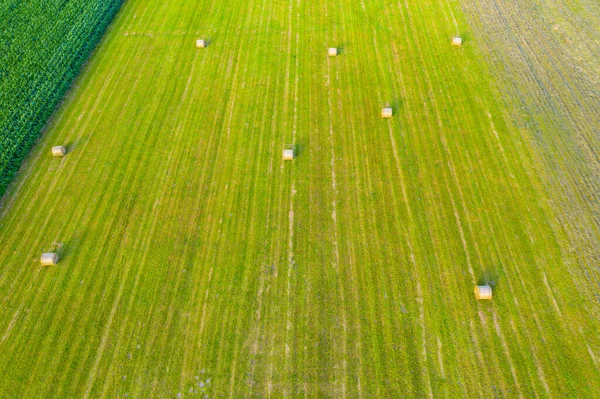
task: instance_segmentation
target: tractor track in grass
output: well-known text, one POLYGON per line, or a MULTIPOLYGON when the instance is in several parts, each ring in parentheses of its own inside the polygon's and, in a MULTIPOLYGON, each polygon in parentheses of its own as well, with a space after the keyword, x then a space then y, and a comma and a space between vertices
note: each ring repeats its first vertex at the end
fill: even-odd
MULTIPOLYGON (((362 278, 359 272, 361 269, 357 254, 355 245, 349 241, 343 240, 344 234, 340 232, 340 238, 335 240, 338 251, 340 246, 345 244, 346 249, 343 253, 346 260, 347 266, 343 268, 348 271, 349 278, 346 283, 349 288, 349 295, 343 296, 352 302, 348 306, 354 311, 353 320, 350 331, 354 330, 354 346, 350 342, 348 353, 355 353, 349 360, 351 373, 348 383, 355 379, 355 395, 360 398, 364 397, 363 385, 365 380, 364 375, 364 365, 363 326, 359 315, 362 301, 360 287, 362 278)), ((352 135, 348 139, 343 132, 355 132, 357 123, 351 118, 346 118, 353 106, 345 104, 342 90, 347 87, 348 79, 341 71, 343 58, 336 60, 336 88, 337 102, 336 107, 331 109, 331 113, 335 108, 340 119, 339 127, 342 134, 334 135, 334 140, 337 138, 342 155, 341 159, 343 163, 340 168, 341 180, 336 173, 336 190, 338 190, 338 183, 344 187, 349 187, 348 176, 343 172, 356 168, 345 150, 347 146, 346 140, 352 140, 352 135), (348 123, 348 129, 342 128, 348 123)), ((335 4, 336 6, 330 14, 339 15, 343 31, 348 22, 346 16, 342 11, 341 5, 335 4)), ((346 43, 352 38, 358 39, 356 26, 352 25, 347 27, 351 35, 345 38, 346 43)), ((348 53, 347 49, 343 49, 340 57, 349 57, 346 62, 352 61, 352 65, 357 66, 355 59, 348 53)), ((344 195, 340 195, 339 200, 342 215, 348 211, 348 205, 344 206, 344 195)), ((336 221, 335 229, 342 230, 345 218, 336 221)), ((353 72, 351 79, 358 78, 355 74, 356 68, 352 68, 353 72)), ((350 196, 354 197, 357 192, 352 187, 350 196)), ((340 282, 340 290, 343 290, 344 282, 340 282)), ((353 311, 349 311, 349 318, 353 311)), ((344 389, 350 390, 352 386, 344 389)), ((331 146, 336 146, 334 141, 331 146)), ((338 214, 336 208, 336 220, 338 214)), ((337 42, 333 43, 337 46, 337 42)))
MULTIPOLYGON (((255 197, 258 195, 258 190, 254 190, 253 207, 253 212, 251 215, 250 220, 256 220, 260 219, 256 215, 258 211, 257 208, 260 203, 259 199, 255 197)), ((234 370, 231 374, 231 378, 229 394, 230 397, 235 397, 236 395, 234 390, 235 378, 234 380, 236 360, 233 365, 234 370)), ((267 116, 267 112, 266 103, 263 109, 260 122, 254 125, 258 126, 263 126, 267 116)), ((263 2, 259 26, 259 29, 262 30, 264 19, 263 11, 266 8, 263 2)), ((254 175, 257 176, 261 173, 259 166, 260 166, 259 158, 258 157, 254 171, 254 175)), ((250 242, 259 241, 259 238, 254 235, 248 235, 243 238, 249 240, 250 242), (254 240, 250 239, 254 238, 254 240)), ((258 153, 264 153, 263 146, 263 138, 261 135, 258 147, 258 153)), ((239 337, 240 334, 239 330, 236 330, 236 337, 239 337)), ((270 81, 267 81, 267 88, 269 85, 270 81)), ((264 273, 263 269, 258 272, 264 273)), ((258 54, 258 47, 255 56, 258 54)), ((256 65, 256 69, 258 69, 259 65, 256 65)), ((238 323, 239 326, 242 323, 238 323)))
MULTIPOLYGON (((222 115, 217 114, 213 118, 207 144, 204 148, 199 149, 203 160, 200 174, 201 182, 194 208, 201 212, 198 222, 198 238, 202 242, 198 244, 201 248, 209 232, 218 229, 222 220, 218 217, 210 217, 214 212, 214 195, 210 189, 219 183, 216 183, 218 177, 215 160, 216 154, 215 149, 219 147, 222 141, 219 129, 222 125, 222 115)), ((192 302, 200 305, 190 320, 185 335, 185 345, 186 349, 183 361, 183 371, 179 384, 179 388, 182 392, 187 378, 191 378, 198 373, 198 367, 206 367, 198 358, 197 349, 202 348, 210 300, 209 295, 213 280, 215 258, 216 254, 207 250, 204 259, 208 259, 210 265, 204 285, 195 285, 191 293, 192 302)), ((232 58, 229 58, 224 73, 223 79, 227 80, 233 75, 234 71, 233 67, 234 63, 232 58)), ((204 56, 202 60, 202 66, 209 63, 208 57, 204 56)), ((193 107, 189 107, 187 112, 192 113, 193 107)), ((211 95, 207 93, 206 100, 211 95)))
MULTIPOLYGON (((352 285, 355 308, 356 350, 357 356, 357 376, 356 389, 358 397, 363 397, 374 389, 375 395, 380 396, 381 392, 378 380, 371 377, 377 373, 377 367, 372 367, 377 363, 372 356, 377 356, 380 349, 373 343, 377 338, 377 332, 372 330, 373 305, 371 298, 371 289, 372 279, 369 268, 364 265, 369 264, 374 260, 367 255, 370 241, 364 208, 360 209, 356 220, 343 219, 348 224, 346 231, 356 230, 360 232, 360 240, 355 244, 348 242, 349 258, 351 266, 352 285), (359 316, 364 312, 369 314, 369 318, 359 316)), ((361 202, 361 196, 364 191, 362 180, 363 176, 362 165, 356 161, 365 152, 359 151, 359 147, 364 148, 361 141, 362 136, 359 132, 366 131, 368 127, 363 119, 354 120, 350 116, 357 105, 365 101, 364 95, 358 92, 355 100, 344 106, 340 97, 339 103, 340 113, 349 125, 347 131, 350 135, 344 145, 349 148, 345 157, 346 161, 346 168, 352 172, 347 174, 344 184, 351 193, 351 197, 346 208, 357 208, 361 202)), ((353 81, 364 83, 360 76, 361 65, 353 47, 353 52, 348 54, 348 62, 351 63, 349 76, 341 83, 340 87, 346 87, 353 81)), ((351 25, 353 43, 360 43, 361 39, 360 28, 355 20, 351 25)))
MULTIPOLYGON (((329 143, 331 147, 331 156, 329 164, 331 169, 331 188, 332 192, 331 213, 331 219, 333 223, 332 240, 334 257, 332 263, 337 279, 339 300, 341 301, 341 321, 343 334, 338 339, 342 341, 341 345, 341 374, 335 378, 340 381, 339 386, 335 390, 336 396, 346 398, 348 394, 347 382, 348 370, 348 352, 347 345, 348 337, 347 316, 345 307, 346 301, 346 296, 344 290, 341 271, 342 267, 340 255, 339 240, 341 239, 337 220, 339 193, 337 188, 336 165, 336 151, 334 126, 334 122, 332 92, 337 89, 340 79, 338 68, 334 75, 334 83, 332 83, 332 64, 336 61, 328 56, 326 60, 327 64, 326 82, 327 92, 327 104, 329 120, 329 143)), ((336 39, 339 35, 335 27, 332 33, 326 36, 327 42, 323 48, 330 47, 329 41, 337 47, 336 39)), ((324 6, 325 12, 325 16, 329 17, 330 11, 325 2, 324 6)), ((333 69, 337 66, 334 64, 333 69)))
MULTIPOLYGON (((427 361, 426 331, 423 293, 419 276, 417 260, 414 248, 409 237, 407 244, 409 251, 409 257, 414 273, 416 293, 416 300, 419 310, 419 326, 421 330, 420 339, 420 351, 421 357, 419 360, 421 372, 421 378, 424 380, 428 397, 433 397, 430 379, 423 366, 427 361)), ((407 184, 401 164, 398 145, 394 137, 394 129, 392 128, 393 118, 390 122, 386 122, 389 139, 397 173, 399 177, 402 196, 408 219, 409 225, 414 226, 413 212, 411 208, 410 201, 407 192, 407 184)), ((375 53, 380 65, 384 65, 377 51, 375 53)), ((380 102, 384 101, 382 93, 377 90, 380 102)), ((374 30, 373 38, 376 40, 377 34, 374 30)), ((375 41, 374 48, 377 49, 377 44, 375 41)))
MULTIPOLYGON (((284 99, 293 96, 291 113, 287 101, 284 104, 282 114, 285 122, 283 123, 284 139, 290 136, 288 132, 290 130, 288 125, 290 118, 290 113, 292 116, 291 137, 292 141, 290 144, 295 145, 297 118, 298 84, 297 72, 298 68, 298 33, 294 35, 293 22, 294 1, 289 2, 288 18, 287 45, 287 52, 289 59, 286 65, 286 70, 284 88, 284 99), (292 86, 290 74, 292 69, 292 60, 295 60, 294 69, 294 78, 293 89, 289 88, 292 86), (294 43, 294 55, 292 58, 292 43, 294 43)), ((285 265, 285 299, 284 338, 283 342, 284 356, 284 368, 286 375, 290 375, 290 353, 287 349, 290 345, 290 339, 292 323, 292 306, 291 304, 292 284, 291 280, 293 275, 292 271, 294 268, 294 196, 296 195, 295 182, 293 172, 294 165, 287 165, 293 170, 289 172, 290 180, 290 190, 288 195, 289 201, 287 216, 287 257, 285 265)), ((266 390, 267 397, 270 397, 273 387, 273 379, 274 361, 273 352, 271 352, 266 390)), ((284 386, 284 395, 289 394, 290 387, 284 386)), ((274 342, 271 342, 271 351, 275 350, 274 342)), ((286 167, 285 163, 282 159, 281 164, 282 169, 286 167)))
MULTIPOLYGON (((112 325, 117 307, 120 305, 122 295, 125 285, 128 281, 128 275, 133 267, 126 267, 124 275, 120 284, 107 321, 105 325, 100 343, 93 366, 90 371, 88 381, 84 395, 85 399, 89 396, 96 379, 96 374, 107 344, 108 334, 112 332, 112 325)), ((148 245, 154 234, 154 232, 158 226, 158 219, 154 218, 152 225, 145 239, 146 241, 144 246, 146 249, 141 258, 141 265, 148 256, 148 251, 151 247, 148 245)), ((166 184, 171 168, 165 168, 165 173, 160 184, 161 190, 158 196, 157 202, 161 204, 166 195, 169 186, 166 184)), ((171 154, 167 160, 167 165, 175 164, 178 160, 172 159, 171 154)), ((141 272, 143 268, 138 268, 138 277, 141 272)), ((160 208, 155 210, 159 211, 160 208)))
MULTIPOLYGON (((192 64, 191 70, 189 72, 184 90, 179 101, 179 106, 176 110, 175 115, 180 113, 190 90, 192 79, 195 76, 196 64, 192 64)), ((170 153, 166 163, 170 165, 162 179, 160 185, 162 187, 167 187, 166 181, 169 175, 175 172, 181 159, 173 159, 170 153)), ((119 330, 115 344, 116 348, 125 341, 126 324, 123 324, 119 330)), ((158 212, 161 210, 155 205, 163 203, 166 196, 164 189, 159 194, 152 207, 152 212, 158 212)), ((139 283, 140 275, 144 270, 140 267, 134 278, 134 283, 132 287, 132 293, 135 293, 139 283)), ((178 124, 173 137, 176 142, 181 138, 182 130, 182 126, 178 124)), ((103 386, 101 396, 108 396, 109 384, 110 380, 107 378, 103 386)), ((132 295, 125 308, 125 314, 130 312, 132 305, 134 296, 132 295)), ((185 274, 181 273, 175 284, 176 290, 178 290, 181 284, 181 280, 185 274)), ((116 356, 120 353, 115 351, 111 361, 111 365, 117 364, 119 360, 116 356)), ((183 250, 184 257, 188 256, 189 247, 183 250)), ((171 320, 169 317, 169 322, 163 327, 168 330, 171 320)), ((108 369, 107 374, 111 374, 113 367, 108 369)), ((164 335, 162 340, 166 339, 166 335, 164 335)), ((167 346, 164 343, 161 347, 167 346)), ((170 312, 169 316, 173 316, 170 312)), ((148 239, 151 239, 151 234, 148 239)), ((168 206, 169 204, 163 205, 168 206)))
MULTIPOLYGON (((329 139, 331 146, 331 158, 330 162, 331 172, 331 187, 333 194, 331 217, 333 224, 333 236, 334 258, 332 264, 340 281, 341 279, 340 268, 341 268, 339 247, 338 242, 340 238, 337 220, 337 204, 339 194, 337 188, 337 182, 335 169, 336 167, 336 156, 334 140, 333 115, 333 107, 331 95, 332 86, 331 79, 331 63, 328 57, 327 64, 328 107, 329 113, 329 139)), ((341 314, 343 334, 341 338, 342 342, 342 368, 342 375, 338 377, 341 381, 341 397, 347 398, 347 385, 346 381, 347 371, 347 318, 344 305, 346 302, 341 280, 339 283, 339 293, 342 306, 342 314, 341 314)), ((340 79, 336 73, 336 80, 340 79)))
MULTIPOLYGON (((259 287, 257 293, 257 298, 256 317, 253 323, 253 329, 249 337, 251 341, 249 343, 249 369, 246 383, 248 387, 246 392, 246 396, 250 395, 258 382, 254 379, 257 371, 257 365, 262 344, 261 337, 263 333, 268 333, 268 329, 262 324, 266 324, 269 310, 267 307, 269 298, 272 294, 273 284, 278 280, 279 274, 279 256, 283 249, 276 244, 272 244, 275 252, 270 256, 267 254, 263 255, 269 260, 265 263, 265 268, 261 272, 259 278, 259 287)), ((275 165, 283 161, 276 157, 279 147, 277 137, 277 123, 278 117, 277 108, 272 108, 273 114, 271 118, 271 139, 269 143, 269 153, 271 157, 268 164, 267 173, 270 176, 274 176, 275 170, 275 165)), ((277 206, 273 207, 274 187, 270 185, 269 190, 267 210, 266 214, 269 216, 266 220, 265 229, 267 232, 274 231, 277 223, 271 219, 273 213, 282 208, 282 202, 283 196, 281 190, 276 194, 277 206)), ((268 114, 267 110, 269 104, 266 101, 263 115, 265 119, 268 114)), ((281 75, 277 75, 275 87, 280 87, 280 79, 281 75)), ((275 347, 271 341, 271 348, 275 347)), ((283 174, 280 174, 280 181, 282 178, 283 174)), ((278 185, 282 189, 284 185, 278 185)), ((288 352, 288 346, 284 349, 288 352)), ((283 169, 279 168, 283 172, 283 169)))
MULTIPOLYGON (((403 74, 399 78, 399 93, 401 93, 403 99, 408 97, 406 83, 403 74)), ((437 345, 438 353, 437 360, 441 370, 442 376, 444 375, 443 366, 443 360, 441 350, 442 345, 438 336, 437 341, 437 345)), ((395 63, 400 64, 402 59, 397 46, 392 49, 392 56, 395 63)), ((407 125, 411 126, 415 124, 413 116, 415 113, 408 109, 401 109, 402 112, 406 113, 407 119, 410 123, 407 125)), ((406 141, 406 145, 408 148, 411 137, 410 131, 404 134, 403 131, 406 129, 401 129, 401 140, 406 141)), ((408 33, 407 29, 407 25, 404 14, 403 12, 401 16, 402 16, 405 36, 406 38, 408 33)), ((436 263, 440 261, 434 251, 433 256, 436 263)), ((427 231, 430 238, 432 235, 431 227, 428 227, 427 231)), ((394 140, 391 130, 389 133, 390 140, 394 140)), ((402 10, 401 3, 398 3, 398 10, 402 10)), ((397 148, 394 154, 397 163, 397 148)), ((409 43, 400 43, 399 45, 405 46, 409 43)), ((405 191, 403 191, 403 199, 407 195, 405 191)), ((423 101, 422 93, 421 95, 421 100, 423 101)), ((423 352, 426 353, 426 348, 423 352)))
MULTIPOLYGON (((357 275, 360 302, 364 302, 361 310, 368 316, 364 328, 364 340, 361 339, 361 353, 364 349, 364 356, 370 361, 360 363, 365 367, 362 371, 365 375, 364 382, 367 388, 373 391, 377 397, 382 397, 382 383, 383 377, 383 355, 380 341, 382 330, 377 328, 378 316, 376 300, 377 296, 376 283, 374 276, 378 264, 371 235, 371 224, 369 219, 370 207, 362 208, 358 213, 357 227, 361 233, 360 260, 358 267, 360 271, 357 275), (372 268, 365 266, 370 264, 377 265, 372 268)), ((364 165, 359 164, 355 161, 361 158, 361 154, 368 154, 364 149, 364 141, 359 133, 363 125, 359 123, 352 128, 355 133, 351 144, 354 174, 354 197, 353 201, 355 205, 363 205, 362 197, 368 190, 364 168, 364 165)), ((359 65, 357 61, 354 76, 358 80, 359 65)))
MULTIPOLYGON (((248 337, 253 341, 249 343, 249 354, 251 359, 250 370, 248 373, 251 379, 254 374, 255 359, 259 350, 259 341, 262 330, 260 323, 262 312, 264 306, 263 302, 263 293, 265 290, 265 284, 272 272, 276 280, 277 276, 277 269, 273 270, 269 269, 275 264, 272 262, 261 263, 261 268, 259 278, 259 287, 256 295, 257 301, 256 317, 251 324, 251 329, 249 333, 257 335, 248 337)), ((267 120, 268 114, 268 102, 265 102, 259 125, 264 126, 268 126, 267 120)), ((232 376, 229 397, 236 397, 234 386, 235 382, 232 376)), ((268 153, 274 154, 274 135, 268 143, 269 149, 268 153)), ((269 196, 266 214, 269 214, 271 209, 272 191, 269 189, 269 196)), ((258 162, 254 173, 258 176, 261 172, 258 162)), ((273 159, 270 160, 269 173, 273 172, 273 159)), ((267 218, 266 231, 269 231, 270 219, 267 218)), ((255 382, 252 380, 247 383, 251 388, 255 382)), ((270 78, 267 82, 267 91, 271 84, 270 78)), ((255 212, 258 202, 255 198, 255 212)), ((261 143, 259 148, 262 148, 263 141, 261 136, 261 143)), ((261 26, 263 19, 261 14, 261 26)), ((278 81, 274 84, 278 86, 278 81)))
MULTIPOLYGON (((246 356, 246 351, 241 348, 240 335, 247 335, 241 331, 243 321, 248 313, 244 313, 244 317, 236 316, 231 315, 234 324, 229 328, 234 329, 234 337, 231 349, 228 353, 231 357, 231 364, 228 369, 223 369, 223 385, 225 385, 226 377, 224 376, 229 376, 228 385, 219 390, 216 389, 212 392, 229 392, 230 396, 235 396, 235 382, 236 368, 238 364, 238 358, 241 356, 246 356)), ((252 186, 252 179, 246 184, 242 184, 241 187, 247 187, 253 194, 252 198, 247 195, 236 186, 235 191, 239 197, 238 201, 232 200, 226 214, 232 215, 236 207, 236 203, 240 205, 241 210, 239 218, 243 215, 245 219, 250 212, 250 220, 256 220, 251 215, 257 211, 255 206, 258 202, 255 197, 259 191, 255 186, 252 186), (251 207, 252 211, 248 208, 251 207)), ((246 227, 242 225, 237 230, 237 241, 241 243, 245 241, 246 253, 250 251, 251 246, 253 242, 257 241, 256 230, 253 225, 246 227)), ((243 70, 241 73, 241 89, 245 88, 252 76, 249 71, 257 70, 259 66, 252 62, 248 62, 243 65, 243 70)), ((251 5, 251 11, 247 16, 246 24, 250 24, 255 12, 261 12, 260 22, 257 28, 261 32, 263 21, 262 13, 264 9, 259 2, 251 5)), ((230 148, 237 150, 227 154, 231 157, 235 157, 245 153, 247 147, 255 147, 232 142, 226 145, 230 148)), ((255 279, 247 277, 246 267, 244 269, 244 277, 242 277, 243 283, 238 286, 242 293, 246 292, 251 288, 247 285, 255 279)), ((234 314, 241 314, 242 308, 246 312, 243 302, 229 306, 234 314)), ((238 105, 235 107, 242 110, 245 105, 245 90, 240 90, 238 105)), ((241 170, 234 171, 233 176, 246 176, 241 170)), ((232 125, 228 125, 227 130, 228 134, 227 141, 229 141, 232 129, 232 125)), ((240 259, 243 264, 247 264, 251 259, 246 259, 247 254, 240 259)), ((216 362, 220 364, 224 352, 220 351, 216 362)), ((257 173, 260 158, 255 158, 255 169, 257 173)), ((253 265, 254 272, 263 272, 257 265, 253 265)), ((260 125, 251 120, 245 125, 260 126, 260 125)), ((226 342, 224 329, 220 341, 226 342)), ((260 150, 262 144, 261 137, 258 137, 258 145, 260 150)), ((240 44, 240 51, 244 48, 245 40, 240 44)), ((253 135, 248 137, 248 140, 256 140, 253 135)), ((252 165, 248 163, 247 168, 252 170, 252 165)), ((225 349, 226 345, 221 345, 221 349, 225 349)), ((264 114, 257 114, 264 119, 264 114)), ((258 47, 254 54, 258 54, 258 47)), ((263 113, 266 108, 262 107, 263 113)), ((233 107, 231 117, 233 118, 233 107)), ((239 53, 237 57, 242 57, 239 53)))
MULTIPOLYGON (((444 372, 442 352, 441 353, 442 344, 438 336, 437 341, 437 345, 438 353, 437 360, 440 366, 441 374, 444 379, 444 372)), ((399 78, 400 89, 400 93, 402 93, 402 97, 407 97, 406 83, 402 77, 399 78)), ((395 62, 400 63, 400 56, 396 47, 392 50, 395 62)), ((406 108, 407 120, 412 124, 414 123, 413 118, 414 113, 407 109, 406 108)), ((432 233, 430 228, 428 226, 428 239, 431 239, 432 233)), ((433 255, 435 260, 437 264, 440 260, 434 252, 433 255)), ((411 137, 404 135, 401 136, 403 140, 407 140, 411 137)), ((393 137, 390 132, 390 140, 393 140, 393 137)), ((453 345, 457 345, 454 342, 453 345)))

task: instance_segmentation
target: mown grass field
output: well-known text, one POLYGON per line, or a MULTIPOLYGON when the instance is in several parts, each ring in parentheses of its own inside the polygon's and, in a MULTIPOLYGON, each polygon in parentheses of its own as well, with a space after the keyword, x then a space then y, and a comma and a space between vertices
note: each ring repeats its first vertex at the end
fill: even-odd
POLYGON ((285 2, 276 0, 172 2, 128 0, 2 202, 0 230, 0 397, 449 397, 597 397, 600 392, 600 324, 594 286, 584 278, 580 259, 564 247, 568 234, 558 223, 552 195, 539 169, 539 149, 515 123, 494 74, 457 2, 443 1, 355 2, 351 1, 285 2), (481 281, 494 285, 493 302, 475 302, 472 287, 481 281), (40 268, 39 255, 60 245, 61 261, 57 267, 40 268), (300 152, 291 164, 281 160, 281 150, 293 142, 300 152), (48 152, 56 144, 68 144, 69 154, 54 160, 48 152), (458 32, 467 39, 462 49, 451 48, 448 41, 458 32), (381 108, 388 103, 395 109, 393 119, 381 119, 381 108), (342 47, 339 57, 326 58, 326 48, 342 47), (195 38, 209 38, 207 49, 195 49, 195 38))
POLYGON ((469 23, 477 33, 478 41, 495 66, 494 71, 501 83, 500 88, 517 126, 527 132, 538 158, 536 168, 552 195, 552 201, 558 210, 555 222, 567 231, 568 243, 563 246, 577 258, 586 280, 599 294, 600 284, 600 160, 597 153, 600 146, 600 55, 600 3, 593 0, 563 0, 547 2, 529 1, 506 3, 499 7, 495 1, 465 1, 461 5, 469 16, 469 23))

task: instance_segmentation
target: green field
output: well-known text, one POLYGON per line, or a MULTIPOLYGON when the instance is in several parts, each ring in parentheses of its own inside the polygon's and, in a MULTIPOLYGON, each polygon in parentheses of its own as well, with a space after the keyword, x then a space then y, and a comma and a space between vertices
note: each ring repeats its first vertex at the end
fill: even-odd
MULTIPOLYGON (((394 2, 241 0, 172 2, 128 0, 4 197, 0 215, 0 398, 295 397, 375 398, 600 397, 600 310, 597 284, 588 276, 599 273, 571 247, 574 231, 564 221, 560 184, 546 168, 558 147, 546 154, 538 139, 547 131, 544 125, 529 126, 514 112, 522 106, 507 97, 513 87, 495 60, 505 49, 481 45, 488 24, 465 17, 479 10, 454 1, 400 1, 394 2), (494 286, 494 300, 476 302, 472 286, 485 282, 494 286), (58 248, 62 259, 56 267, 40 268, 40 253, 58 248), (296 144, 298 157, 285 163, 280 155, 287 144, 296 144), (70 151, 62 160, 49 156, 52 145, 67 145, 70 151), (466 39, 462 48, 451 48, 449 39, 459 33, 466 39), (391 104, 395 117, 382 120, 381 108, 391 104), (343 49, 338 57, 326 57, 328 46, 343 49), (208 38, 208 48, 195 49, 196 38, 208 38)), ((574 174, 580 169, 564 164, 574 174)))
POLYGON ((0 198, 3 195, 46 124, 97 45, 122 4, 124 0, 0 0, 0 198))

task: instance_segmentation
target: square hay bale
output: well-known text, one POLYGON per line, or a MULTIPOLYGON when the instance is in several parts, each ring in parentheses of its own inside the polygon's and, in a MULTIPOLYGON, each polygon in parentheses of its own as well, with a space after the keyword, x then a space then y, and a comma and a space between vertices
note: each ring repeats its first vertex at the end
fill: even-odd
POLYGON ((462 46, 463 39, 462 38, 457 36, 457 37, 452 38, 452 43, 451 41, 452 46, 458 47, 462 46))
POLYGON ((67 151, 65 146, 53 146, 52 149, 52 155, 55 157, 61 157, 65 155, 67 151))
POLYGON ((336 48, 329 48, 327 54, 329 55, 327 56, 333 57, 338 55, 338 49, 336 48))
POLYGON ((56 265, 58 262, 59 258, 57 253, 43 253, 40 260, 42 266, 49 266, 56 265))
POLYGON ((477 300, 491 300, 492 298, 492 288, 488 285, 482 285, 480 286, 476 286, 474 290, 475 294, 477 300))
POLYGON ((283 159, 286 160, 293 160, 294 158, 294 150, 292 149, 284 149, 283 152, 283 159))
POLYGON ((203 39, 200 39, 196 40, 196 47, 199 48, 203 48, 207 47, 207 41, 203 39))
POLYGON ((382 118, 391 118, 393 114, 393 111, 391 107, 384 107, 382 111, 382 118))

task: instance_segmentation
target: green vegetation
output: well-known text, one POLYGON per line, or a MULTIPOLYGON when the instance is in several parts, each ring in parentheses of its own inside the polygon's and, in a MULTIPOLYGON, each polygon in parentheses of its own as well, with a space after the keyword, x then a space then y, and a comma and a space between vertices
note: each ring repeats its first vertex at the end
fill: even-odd
POLYGON ((582 277, 599 292, 600 284, 600 171, 598 152, 600 148, 600 89, 600 65, 598 61, 600 50, 600 2, 589 0, 568 0, 540 5, 530 1, 505 3, 500 8, 495 1, 470 0, 462 3, 480 42, 495 65, 494 72, 501 83, 499 87, 517 125, 527 132, 537 156, 535 169, 552 195, 552 201, 556 208, 556 219, 552 221, 567 231, 567 242, 562 246, 575 257, 584 272, 582 277), (522 29, 520 21, 529 21, 527 29, 522 29), (497 29, 487 29, 492 25, 497 29))
POLYGON ((7 397, 348 397, 599 397, 600 324, 594 286, 582 277, 580 259, 564 247, 568 234, 556 221, 555 197, 538 169, 540 155, 527 127, 518 127, 502 93, 496 71, 456 2, 256 1, 129 1, 124 4, 111 29, 33 150, 3 202, 0 229, 0 391, 7 397), (472 287, 482 281, 495 286, 492 302, 475 301, 472 287), (62 259, 56 267, 41 268, 39 254, 58 247, 62 259), (48 155, 54 143, 69 143, 69 154, 59 160, 48 155), (285 144, 295 144, 300 154, 293 162, 281 160, 285 144), (451 48, 449 39, 458 32, 466 39, 462 48, 451 48), (381 109, 388 103, 394 110, 393 119, 381 119, 381 109), (341 47, 341 55, 327 58, 327 47, 341 47), (194 47, 198 37, 210 40, 205 50, 194 47))
POLYGON ((32 0, 26 1, 0 0, 0 196, 2 196, 43 128, 95 47, 124 0, 76 0, 72 1, 56 0, 32 0))

